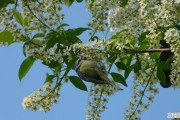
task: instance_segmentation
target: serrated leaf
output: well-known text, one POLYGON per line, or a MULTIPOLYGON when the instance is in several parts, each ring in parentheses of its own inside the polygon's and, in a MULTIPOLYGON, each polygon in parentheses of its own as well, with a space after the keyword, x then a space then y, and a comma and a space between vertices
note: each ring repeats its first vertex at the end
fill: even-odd
POLYGON ((78 77, 76 76, 69 76, 69 78, 72 84, 77 88, 81 90, 87 91, 87 88, 83 81, 78 77))
POLYGON ((13 40, 14 38, 11 32, 6 30, 5 30, 1 32, 0 33, 0 42, 4 43, 7 42, 8 44, 9 45, 13 43, 13 40))
POLYGON ((126 63, 120 62, 116 62, 115 65, 116 65, 118 69, 126 70, 127 68, 125 64, 126 63))
POLYGON ((55 75, 52 75, 46 74, 46 78, 45 83, 49 82, 53 82, 53 78, 55 78, 55 75))
POLYGON ((16 20, 19 24, 23 26, 23 19, 20 13, 15 9, 13 9, 13 15, 14 15, 16 20))
POLYGON ((111 75, 114 81, 115 81, 122 84, 127 87, 127 84, 123 76, 120 74, 112 72, 111 75))
POLYGON ((36 59, 30 56, 31 57, 26 58, 22 63, 19 69, 19 73, 18 74, 20 81, 24 78, 32 66, 36 59))

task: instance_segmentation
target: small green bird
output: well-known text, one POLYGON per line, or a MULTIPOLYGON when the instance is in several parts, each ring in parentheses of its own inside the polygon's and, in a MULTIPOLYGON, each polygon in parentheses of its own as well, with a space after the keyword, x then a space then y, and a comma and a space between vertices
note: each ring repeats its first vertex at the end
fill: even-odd
POLYGON ((83 80, 97 84, 109 84, 115 88, 115 89, 119 90, 123 90, 108 78, 108 74, 104 65, 101 61, 94 60, 86 57, 80 56, 80 58, 76 61, 75 66, 75 70, 79 77, 83 80))

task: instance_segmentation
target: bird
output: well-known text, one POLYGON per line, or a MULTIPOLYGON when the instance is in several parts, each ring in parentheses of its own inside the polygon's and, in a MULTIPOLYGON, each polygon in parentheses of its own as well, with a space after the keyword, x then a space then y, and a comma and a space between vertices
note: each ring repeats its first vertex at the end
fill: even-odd
POLYGON ((112 81, 108 78, 108 71, 107 73, 105 65, 102 62, 102 61, 95 60, 90 58, 91 57, 79 56, 79 58, 75 63, 75 70, 79 77, 83 80, 87 82, 91 82, 97 84, 109 84, 117 90, 124 90, 118 86, 112 81))

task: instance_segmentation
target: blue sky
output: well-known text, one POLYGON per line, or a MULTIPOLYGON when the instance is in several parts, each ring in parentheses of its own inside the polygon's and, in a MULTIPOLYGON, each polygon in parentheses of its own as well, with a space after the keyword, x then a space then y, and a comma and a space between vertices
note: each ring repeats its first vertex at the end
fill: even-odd
MULTIPOLYGON (((21 104, 24 97, 28 95, 34 91, 38 88, 42 86, 45 79, 45 73, 50 70, 42 65, 40 61, 36 61, 32 68, 20 84, 18 77, 18 71, 22 61, 25 59, 22 52, 22 44, 14 44, 8 47, 0 47, 0 72, 1 78, 0 91, 1 95, 0 100, 0 120, 85 120, 85 111, 87 103, 88 92, 85 92, 75 88, 71 83, 68 83, 63 86, 60 92, 60 99, 58 104, 54 105, 51 111, 46 113, 38 111, 36 112, 29 110, 24 110, 21 104)), ((159 95, 156 96, 153 104, 151 104, 150 108, 142 114, 142 120, 153 120, 151 119, 160 120, 167 120, 167 112, 180 112, 180 90, 168 89, 164 89, 160 87, 159 95)), ((131 75, 128 80, 129 87, 124 89, 124 91, 120 91, 111 97, 108 104, 108 108, 102 115, 102 120, 123 120, 123 113, 128 104, 128 102, 131 98, 131 94, 132 92, 131 88, 133 79, 131 75)), ((75 4, 69 9, 64 11, 66 16, 65 21, 70 24, 71 27, 86 27, 86 23, 90 20, 90 15, 85 9, 85 4, 75 4)), ((87 40, 88 38, 86 33, 85 35, 81 36, 82 39, 87 40)), ((91 83, 86 83, 87 87, 91 83)), ((72 75, 76 73, 71 72, 72 75)), ((103 37, 101 34, 99 37, 103 37)))

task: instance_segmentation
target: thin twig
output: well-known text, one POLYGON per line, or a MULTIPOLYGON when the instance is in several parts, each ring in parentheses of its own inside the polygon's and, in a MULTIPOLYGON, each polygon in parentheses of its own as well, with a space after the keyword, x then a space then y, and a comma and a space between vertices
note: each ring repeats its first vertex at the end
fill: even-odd
POLYGON ((91 40, 94 36, 97 31, 98 30, 95 30, 88 41, 92 41, 91 40))
POLYGON ((42 21, 37 17, 28 4, 28 2, 26 2, 26 5, 29 10, 31 13, 39 22, 52 31, 56 33, 58 33, 58 32, 54 30, 42 21))
MULTIPOLYGON (((149 78, 145 87, 144 88, 143 92, 141 93, 143 93, 134 111, 133 114, 135 114, 138 108, 141 103, 144 96, 145 90, 146 92, 147 87, 149 84, 154 72, 158 61, 156 61, 156 62, 153 69, 152 73, 149 78)), ((131 117, 133 116, 130 116, 129 120, 131 120, 131 117)))
POLYGON ((101 100, 103 93, 103 88, 102 88, 100 96, 98 105, 96 107, 96 113, 97 111, 97 110, 100 105, 101 100))

